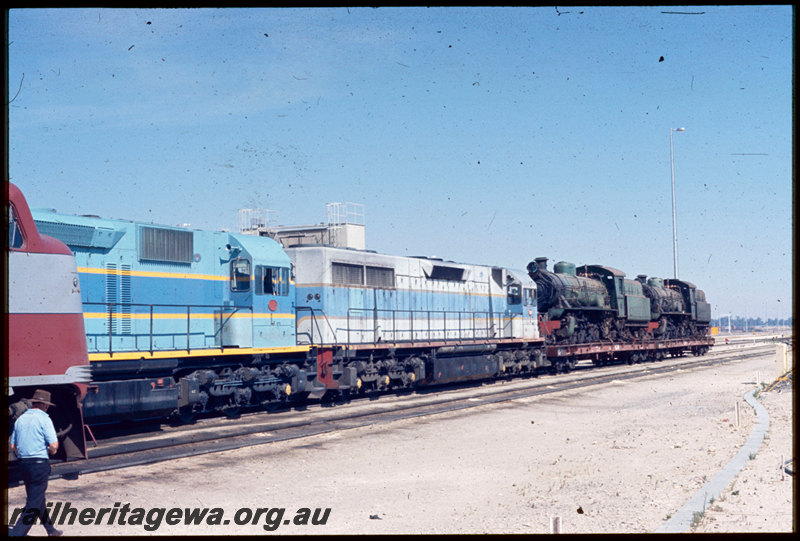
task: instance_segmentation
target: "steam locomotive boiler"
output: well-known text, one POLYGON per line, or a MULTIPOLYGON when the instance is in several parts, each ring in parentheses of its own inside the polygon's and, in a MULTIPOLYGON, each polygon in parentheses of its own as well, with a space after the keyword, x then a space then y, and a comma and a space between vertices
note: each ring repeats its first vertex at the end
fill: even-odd
POLYGON ((614 268, 597 265, 587 265, 577 268, 574 264, 562 261, 555 264, 552 272, 547 269, 547 258, 541 257, 528 264, 527 271, 537 285, 539 296, 539 312, 542 317, 542 325, 549 343, 564 343, 568 344, 623 340, 644 339, 650 327, 651 311, 649 299, 645 296, 640 282, 625 279, 625 273, 614 268))

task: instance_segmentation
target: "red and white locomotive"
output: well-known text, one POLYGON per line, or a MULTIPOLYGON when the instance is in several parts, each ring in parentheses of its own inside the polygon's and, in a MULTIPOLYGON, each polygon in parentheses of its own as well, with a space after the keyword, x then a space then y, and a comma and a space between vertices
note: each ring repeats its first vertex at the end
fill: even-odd
POLYGON ((49 410, 59 437, 59 451, 55 458, 63 460, 86 458, 86 448, 81 406, 90 378, 90 373, 78 274, 74 255, 63 242, 38 232, 26 201, 18 187, 9 182, 7 197, 8 234, 7 275, 8 337, 6 355, 7 392, 9 415, 9 434, 16 418, 30 406, 29 399, 37 388, 49 391, 56 407, 49 410))

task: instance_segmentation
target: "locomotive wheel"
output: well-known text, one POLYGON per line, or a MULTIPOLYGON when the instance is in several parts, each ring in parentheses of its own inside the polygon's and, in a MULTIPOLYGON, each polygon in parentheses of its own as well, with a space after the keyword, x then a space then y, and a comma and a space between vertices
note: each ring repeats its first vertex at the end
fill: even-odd
POLYGON ((183 424, 194 424, 196 417, 196 413, 191 406, 184 406, 179 409, 178 416, 180 420, 183 424))
POLYGON ((303 404, 305 403, 307 399, 311 392, 306 391, 301 393, 293 393, 290 397, 290 402, 294 403, 303 404))
POLYGON ((222 410, 226 417, 230 419, 235 419, 239 417, 241 409, 240 407, 229 407, 222 410))

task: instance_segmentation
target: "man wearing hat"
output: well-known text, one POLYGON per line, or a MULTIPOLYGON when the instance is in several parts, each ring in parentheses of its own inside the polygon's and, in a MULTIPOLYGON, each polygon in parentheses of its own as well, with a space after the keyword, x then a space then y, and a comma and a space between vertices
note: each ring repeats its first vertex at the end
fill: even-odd
POLYGON ((55 455, 58 449, 57 435, 52 421, 46 412, 49 406, 55 407, 48 391, 37 389, 31 399, 32 407, 24 412, 16 421, 11 440, 11 449, 18 458, 19 469, 25 484, 27 496, 25 510, 20 516, 13 528, 9 528, 9 536, 26 536, 33 523, 32 515, 28 510, 36 510, 37 515, 42 522, 49 536, 59 536, 63 533, 54 527, 47 513, 45 495, 51 470, 48 455, 55 455))

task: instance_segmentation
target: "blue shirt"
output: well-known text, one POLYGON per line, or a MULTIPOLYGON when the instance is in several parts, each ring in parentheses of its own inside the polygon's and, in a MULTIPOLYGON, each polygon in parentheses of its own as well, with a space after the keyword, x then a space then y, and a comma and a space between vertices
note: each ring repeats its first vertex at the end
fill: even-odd
POLYGON ((57 441, 57 435, 52 421, 47 413, 37 408, 31 408, 18 418, 14 426, 11 442, 16 448, 16 454, 18 458, 48 458, 47 446, 57 441))

